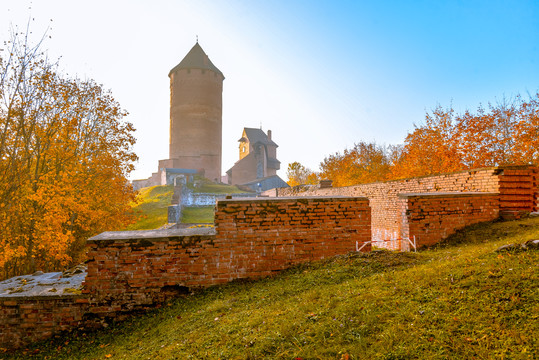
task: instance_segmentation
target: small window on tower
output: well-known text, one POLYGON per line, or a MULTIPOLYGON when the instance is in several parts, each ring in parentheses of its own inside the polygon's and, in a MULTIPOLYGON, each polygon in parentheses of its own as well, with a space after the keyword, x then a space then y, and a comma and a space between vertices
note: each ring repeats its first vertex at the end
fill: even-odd
POLYGON ((242 152, 245 152, 246 151, 246 147, 244 145, 242 148, 242 152))

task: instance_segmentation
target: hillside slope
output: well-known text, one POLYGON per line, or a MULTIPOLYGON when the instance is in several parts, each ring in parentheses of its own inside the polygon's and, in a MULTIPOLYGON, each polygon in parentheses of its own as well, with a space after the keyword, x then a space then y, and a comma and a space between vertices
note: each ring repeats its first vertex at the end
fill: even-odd
POLYGON ((126 230, 146 230, 159 228, 167 223, 168 217, 168 207, 171 203, 173 191, 173 186, 169 185, 163 185, 144 188, 139 191, 136 200, 132 205, 135 212, 139 218, 137 222, 129 226, 126 230))
POLYGON ((539 238, 539 218, 510 222, 501 222, 473 227, 452 237, 445 245, 416 253, 396 253, 385 251, 362 254, 356 253, 293 268, 275 277, 251 282, 238 282, 210 289, 179 299, 171 304, 148 314, 94 333, 76 332, 50 342, 37 344, 23 352, 0 355, 0 359, 45 358, 56 359, 423 359, 535 359, 539 351, 539 250, 500 253, 493 251, 502 245, 539 238))
MULTIPOLYGON (((167 224, 168 216, 168 207, 171 203, 173 192, 173 185, 160 185, 144 188, 139 191, 136 201, 132 205, 133 209, 139 218, 135 223, 127 227, 125 230, 143 230, 156 229, 167 224)), ((209 181, 203 181, 198 178, 200 186, 196 187, 190 182, 187 186, 190 190, 196 193, 203 193, 226 194, 242 193, 243 191, 234 186, 222 184, 215 184, 209 181)), ((183 223, 213 223, 214 211, 213 206, 205 206, 207 207, 189 208, 185 208, 183 223)))

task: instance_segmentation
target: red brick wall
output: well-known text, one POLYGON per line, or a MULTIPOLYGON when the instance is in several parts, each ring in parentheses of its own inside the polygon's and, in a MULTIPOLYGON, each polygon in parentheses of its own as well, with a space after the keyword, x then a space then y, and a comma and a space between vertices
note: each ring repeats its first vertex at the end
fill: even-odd
MULTIPOLYGON (((277 196, 332 196, 336 195, 353 196, 363 196, 369 198, 372 211, 372 230, 374 238, 389 236, 401 237, 402 231, 401 211, 398 194, 403 193, 448 192, 500 192, 501 210, 508 211, 536 211, 539 191, 538 186, 538 171, 536 167, 530 166, 506 166, 504 167, 494 167, 430 176, 336 188, 320 189, 316 187, 283 188, 276 191, 277 196)), ((275 192, 267 194, 274 197, 275 192)))
MULTIPOLYGON (((324 258, 353 251, 371 238, 370 227, 371 221, 368 200, 364 198, 294 198, 235 200, 222 200, 217 203, 215 219, 215 234, 185 235, 180 231, 104 233, 88 241, 88 274, 86 278, 84 291, 90 295, 91 307, 90 311, 100 316, 115 316, 119 313, 132 311, 159 302, 187 288, 204 287, 242 278, 254 278, 270 275, 297 263, 324 258)), ((366 246, 364 250, 369 251, 370 247, 366 246)))
POLYGON ((371 220, 368 200, 364 198, 351 198, 335 197, 333 198, 292 198, 237 200, 218 201, 215 218, 215 225, 217 233, 217 241, 223 240, 233 249, 236 255, 231 261, 230 266, 239 277, 250 277, 251 273, 266 275, 298 263, 320 259, 356 250, 356 242, 361 243, 370 240, 371 235, 370 228, 371 220))
POLYGON ((218 269, 220 258, 216 257, 218 248, 214 234, 210 231, 205 234, 186 235, 186 231, 170 231, 154 232, 160 234, 150 238, 145 238, 141 235, 150 232, 125 232, 126 236, 111 240, 106 233, 88 240, 88 272, 85 280, 83 292, 89 294, 91 303, 91 312, 102 317, 117 313, 137 311, 161 302, 182 292, 182 287, 194 287, 205 286, 224 282, 218 269))
POLYGON ((506 167, 500 169, 498 177, 499 181, 500 205, 500 210, 503 212, 526 211, 537 211, 538 207, 539 179, 539 170, 535 167, 506 167))
POLYGON ((85 297, 77 296, 42 296, 40 297, 20 297, 0 298, 0 348, 17 348, 29 343, 45 339, 58 332, 71 329, 84 323, 83 317, 88 308, 88 301, 85 297))
MULTIPOLYGON (((433 245, 446 238, 457 230, 476 223, 494 220, 499 217, 499 197, 497 193, 467 193, 451 194, 447 193, 431 194, 399 194, 400 200, 403 238, 415 239, 417 247, 433 245)), ((405 248, 410 248, 408 243, 404 243, 405 248)))

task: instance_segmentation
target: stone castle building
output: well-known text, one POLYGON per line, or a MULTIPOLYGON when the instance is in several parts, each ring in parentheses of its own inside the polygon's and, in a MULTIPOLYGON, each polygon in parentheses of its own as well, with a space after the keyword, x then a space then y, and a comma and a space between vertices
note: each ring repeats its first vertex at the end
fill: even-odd
MULTIPOLYGON (((170 126, 169 159, 160 160, 157 172, 147 179, 133 181, 133 188, 138 189, 149 186, 171 184, 176 176, 192 177, 195 173, 215 182, 220 182, 222 161, 222 96, 224 75, 210 60, 197 41, 180 63, 170 70, 170 126)), ((240 143, 240 160, 227 172, 230 185, 243 184, 267 177, 275 177, 280 164, 276 157, 276 145, 271 139, 271 130, 267 135, 260 129, 245 128, 240 143)), ((279 187, 284 182, 279 177, 279 187)), ((266 181, 263 191, 269 186, 266 181)))
POLYGON ((238 140, 239 144, 239 160, 227 172, 228 184, 245 184, 260 179, 275 176, 280 167, 280 162, 276 157, 276 150, 278 146, 272 139, 272 135, 271 130, 268 130, 266 135, 262 129, 250 128, 243 128, 242 137, 238 140))

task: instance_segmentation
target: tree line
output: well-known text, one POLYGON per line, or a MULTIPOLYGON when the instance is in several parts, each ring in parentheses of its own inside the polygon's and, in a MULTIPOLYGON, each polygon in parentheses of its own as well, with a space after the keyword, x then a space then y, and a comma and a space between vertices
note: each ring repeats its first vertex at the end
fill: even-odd
POLYGON ((475 112, 467 111, 458 115, 452 107, 445 109, 439 106, 426 114, 424 122, 407 135, 402 145, 381 145, 374 142, 359 141, 351 148, 327 156, 320 164, 320 172, 314 172, 298 162, 289 164, 287 172, 288 184, 292 186, 300 184, 315 184, 321 179, 333 179, 333 186, 346 186, 365 183, 400 179, 476 168, 509 164, 539 164, 539 92, 525 98, 519 95, 510 100, 506 99, 486 107, 480 106, 475 112))
POLYGON ((57 62, 52 62, 41 49, 43 38, 35 45, 29 41, 28 34, 12 30, 11 39, 5 42, 0 59, 0 280, 12 276, 31 273, 37 270, 47 271, 60 270, 84 260, 85 239, 103 231, 119 229, 134 220, 129 202, 134 200, 134 193, 127 179, 137 157, 131 148, 135 142, 133 125, 124 119, 127 114, 107 91, 93 81, 68 77, 59 71, 57 62))

